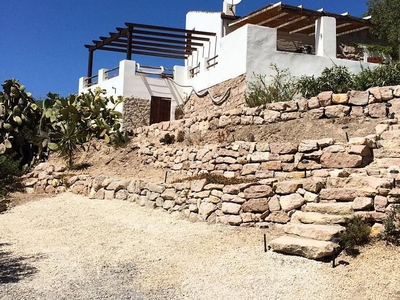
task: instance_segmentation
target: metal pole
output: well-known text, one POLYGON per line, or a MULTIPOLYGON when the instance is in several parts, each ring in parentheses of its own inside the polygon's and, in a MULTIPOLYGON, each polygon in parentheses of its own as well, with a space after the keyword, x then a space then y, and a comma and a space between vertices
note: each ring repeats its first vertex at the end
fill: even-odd
POLYGON ((267 245, 266 234, 264 234, 264 252, 267 252, 267 245))

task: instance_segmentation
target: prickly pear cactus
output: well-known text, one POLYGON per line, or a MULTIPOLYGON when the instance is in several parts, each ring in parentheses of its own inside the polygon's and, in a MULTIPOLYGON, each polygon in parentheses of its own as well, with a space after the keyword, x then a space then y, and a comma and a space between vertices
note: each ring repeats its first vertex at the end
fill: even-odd
POLYGON ((3 90, 0 94, 0 155, 15 155, 21 158, 22 164, 30 164, 37 154, 39 141, 37 134, 37 130, 41 114, 40 109, 33 99, 31 94, 25 91, 25 86, 21 84, 15 79, 8 79, 2 84, 3 90))

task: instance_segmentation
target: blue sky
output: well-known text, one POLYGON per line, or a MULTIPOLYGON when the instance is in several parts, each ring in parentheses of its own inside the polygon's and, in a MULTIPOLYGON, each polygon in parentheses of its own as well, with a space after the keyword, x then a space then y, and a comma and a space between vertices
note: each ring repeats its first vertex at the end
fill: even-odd
MULTIPOLYGON (((2 5, 0 16, 0 83, 9 78, 18 78, 36 98, 44 98, 49 91, 58 93, 63 96, 73 93, 77 93, 79 78, 86 75, 87 67, 88 52, 84 45, 101 36, 106 36, 117 27, 123 27, 125 22, 131 22, 184 28, 186 12, 193 10, 210 11, 221 11, 223 0, 184 1, 180 0, 125 0, 121 1, 101 0, 90 1, 86 0, 19 0, 18 3, 2 5)), ((317 9, 322 7, 327 11, 335 13, 342 13, 347 11, 354 16, 360 16, 366 12, 366 0, 353 0, 349 1, 337 0, 285 0, 283 4, 298 5, 303 4, 304 8, 317 9)), ((99 51, 95 51, 95 57, 94 74, 100 68, 112 68, 118 66, 118 62, 124 58, 124 54, 99 51)), ((244 0, 237 6, 237 15, 242 16, 276 1, 254 0, 244 0)), ((171 68, 170 62, 139 56, 132 58, 143 64, 158 65, 162 64, 171 68)))

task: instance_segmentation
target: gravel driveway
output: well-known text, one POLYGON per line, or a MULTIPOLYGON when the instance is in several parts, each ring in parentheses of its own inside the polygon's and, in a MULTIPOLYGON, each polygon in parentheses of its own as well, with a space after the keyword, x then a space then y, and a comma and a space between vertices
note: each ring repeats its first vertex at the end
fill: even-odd
POLYGON ((400 299, 400 255, 398 249, 385 247, 381 244, 362 249, 361 254, 356 259, 344 256, 338 259, 344 262, 332 270, 330 263, 319 262, 263 251, 263 233, 260 229, 231 227, 190 222, 157 210, 149 210, 127 202, 91 200, 84 197, 66 193, 55 197, 29 202, 0 215, 0 299, 204 299, 400 299))

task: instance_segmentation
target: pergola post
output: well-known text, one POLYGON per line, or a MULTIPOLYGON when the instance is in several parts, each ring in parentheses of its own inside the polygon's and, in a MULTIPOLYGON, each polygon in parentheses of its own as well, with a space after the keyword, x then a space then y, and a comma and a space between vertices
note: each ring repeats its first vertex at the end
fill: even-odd
POLYGON ((132 33, 133 29, 130 25, 128 28, 127 45, 127 49, 126 58, 127 60, 131 60, 132 58, 132 33))
POLYGON ((336 58, 337 54, 336 27, 336 19, 333 17, 323 16, 315 21, 315 52, 317 56, 326 57, 336 58))
POLYGON ((90 49, 89 50, 88 66, 87 75, 88 79, 88 83, 91 83, 91 78, 93 74, 93 54, 94 50, 90 49))

